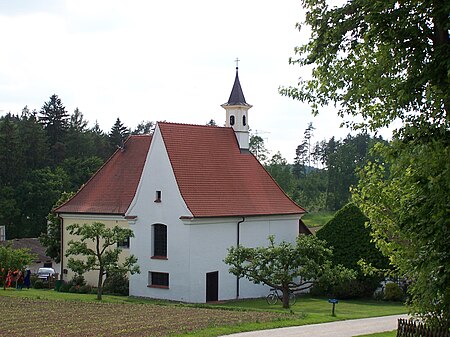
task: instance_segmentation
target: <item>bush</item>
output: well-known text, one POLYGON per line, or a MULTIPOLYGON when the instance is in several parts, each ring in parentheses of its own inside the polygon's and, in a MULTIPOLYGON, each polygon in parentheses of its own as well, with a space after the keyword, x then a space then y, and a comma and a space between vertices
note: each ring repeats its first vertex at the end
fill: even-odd
POLYGON ((384 299, 388 301, 401 301, 403 298, 403 293, 397 283, 387 283, 385 287, 384 294, 384 299))
POLYGON ((372 296, 375 290, 379 284, 379 279, 367 278, 362 280, 358 279, 347 281, 345 283, 332 287, 326 287, 323 285, 314 285, 310 292, 314 296, 326 296, 341 299, 369 298, 372 296))
POLYGON ((78 288, 78 292, 84 294, 90 294, 92 290, 92 287, 89 285, 83 285, 78 288))
POLYGON ((83 275, 75 275, 71 280, 62 284, 59 289, 60 292, 68 292, 75 293, 80 292, 80 288, 86 286, 86 282, 83 275))
POLYGON ((37 289, 43 289, 44 287, 44 282, 42 280, 38 279, 34 282, 34 288, 37 289))
POLYGON ((31 287, 33 287, 34 289, 34 285, 37 280, 39 280, 37 275, 35 274, 31 274, 30 277, 30 283, 31 287))
POLYGON ((69 292, 69 290, 71 286, 68 282, 63 282, 60 287, 59 290, 59 292, 69 292))
POLYGON ((389 267, 388 259, 382 255, 371 240, 370 231, 365 225, 368 219, 355 204, 349 203, 337 212, 334 217, 321 228, 317 233, 317 238, 327 241, 328 245, 333 247, 333 255, 332 260, 334 264, 341 264, 346 267, 355 270, 359 270, 358 261, 362 259, 376 267, 381 269, 389 267))
POLYGON ((110 272, 107 276, 107 277, 104 283, 103 292, 104 293, 116 295, 121 295, 128 296, 129 294, 129 281, 127 276, 125 273, 117 272, 110 272))
POLYGON ((69 293, 78 293, 79 291, 80 286, 75 285, 71 285, 73 286, 70 286, 69 291, 69 293))

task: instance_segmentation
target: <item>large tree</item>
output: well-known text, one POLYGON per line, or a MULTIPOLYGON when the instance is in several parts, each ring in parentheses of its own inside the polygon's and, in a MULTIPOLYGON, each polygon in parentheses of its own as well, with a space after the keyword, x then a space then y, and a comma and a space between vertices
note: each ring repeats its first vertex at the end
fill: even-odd
POLYGON ((388 125, 397 118, 404 120, 410 115, 417 112, 436 122, 449 121, 450 99, 450 58, 449 18, 450 2, 417 0, 401 1, 378 1, 368 0, 348 1, 340 6, 330 7, 327 0, 301 0, 306 12, 305 22, 297 25, 299 29, 303 26, 310 26, 311 36, 307 43, 295 49, 297 56, 290 59, 290 63, 302 66, 312 65, 312 79, 300 79, 298 87, 281 88, 281 94, 310 103, 314 113, 318 112, 319 107, 332 103, 338 106, 340 115, 358 116, 357 122, 348 122, 354 125, 360 123, 367 124, 374 130, 388 125))
POLYGON ((432 127, 436 133, 433 137, 430 131, 422 138, 417 139, 414 131, 414 138, 408 141, 396 139, 388 145, 380 144, 376 148, 384 157, 382 162, 372 162, 361 171, 361 179, 353 198, 370 219, 370 226, 374 240, 383 253, 390 257, 391 263, 396 267, 398 272, 411 282, 408 290, 413 311, 429 321, 438 325, 450 326, 450 160, 450 132, 446 131, 444 135, 439 134, 442 130, 432 127))
POLYGON ((94 270, 98 271, 97 296, 98 301, 102 299, 103 284, 104 276, 110 273, 118 272, 123 273, 129 272, 132 274, 140 272, 137 262, 137 258, 133 255, 128 256, 123 263, 118 262, 121 249, 117 247, 117 244, 123 242, 131 237, 134 237, 133 230, 116 226, 109 228, 104 224, 99 222, 95 222, 92 224, 73 224, 68 226, 67 229, 71 235, 75 235, 79 236, 79 240, 73 240, 69 241, 65 256, 69 257, 68 262, 68 267, 75 272, 80 275, 88 271, 94 270), (72 256, 80 255, 83 259, 77 259, 72 256))
POLYGON ((387 147, 380 145, 378 155, 383 156, 384 161, 370 163, 364 171, 363 180, 355 194, 357 203, 368 217, 378 245, 390 258, 391 263, 412 280, 413 284, 409 289, 413 304, 412 311, 421 314, 432 322, 441 321, 449 325, 450 299, 448 272, 450 261, 447 244, 450 240, 448 229, 448 197, 450 193, 448 186, 448 143, 450 124, 450 36, 450 1, 383 1, 361 0, 349 1, 339 6, 329 7, 326 0, 301 0, 307 12, 304 25, 311 27, 311 37, 306 44, 296 48, 296 56, 289 61, 294 64, 312 67, 311 79, 300 79, 298 87, 280 88, 281 94, 309 103, 316 114, 321 106, 332 104, 338 107, 338 115, 351 117, 346 122, 354 127, 368 126, 372 131, 391 124, 395 119, 403 122, 402 128, 395 133, 393 142, 387 147), (435 181, 443 181, 440 187, 435 181), (438 258, 429 260, 426 256, 438 258))
POLYGON ((265 247, 248 248, 241 245, 229 248, 228 253, 224 261, 230 266, 229 272, 239 277, 244 277, 257 284, 265 284, 283 292, 283 308, 289 308, 289 293, 309 289, 315 283, 335 284, 354 278, 354 273, 341 265, 333 266, 331 260, 332 250, 326 247, 326 242, 318 239, 313 236, 299 235, 295 244, 283 241, 277 244, 273 236, 269 237, 269 246, 265 247))
POLYGON ((44 103, 40 112, 41 116, 39 118, 44 127, 47 132, 51 145, 53 146, 57 143, 62 143, 64 140, 64 136, 69 126, 69 122, 70 118, 68 113, 60 98, 55 94, 50 97, 49 101, 44 103))

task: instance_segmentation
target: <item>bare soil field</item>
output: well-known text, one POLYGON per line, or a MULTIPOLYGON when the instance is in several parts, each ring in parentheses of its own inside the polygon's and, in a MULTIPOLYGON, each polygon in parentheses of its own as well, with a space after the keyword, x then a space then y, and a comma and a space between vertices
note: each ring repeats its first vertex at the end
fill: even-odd
POLYGON ((25 298, 6 297, 0 296, 0 336, 12 337, 17 336, 140 336, 165 336, 184 333, 214 326, 236 325, 240 323, 255 322, 266 322, 286 318, 285 314, 253 311, 235 311, 171 305, 131 304, 122 304, 87 302, 48 300, 25 298))

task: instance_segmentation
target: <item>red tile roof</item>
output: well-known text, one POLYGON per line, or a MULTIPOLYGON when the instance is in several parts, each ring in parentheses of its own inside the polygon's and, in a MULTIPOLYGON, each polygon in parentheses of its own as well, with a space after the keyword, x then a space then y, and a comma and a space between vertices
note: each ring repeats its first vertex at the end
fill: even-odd
POLYGON ((118 149, 110 158, 82 188, 77 193, 73 198, 55 210, 58 213, 76 213, 99 214, 113 214, 124 215, 134 197, 141 176, 152 137, 149 135, 141 135, 139 136, 130 136, 124 144, 124 150, 118 149))
POLYGON ((305 213, 304 209, 293 202, 281 189, 251 153, 241 153, 236 137, 232 128, 164 123, 158 123, 180 191, 187 205, 194 217, 245 216, 262 215, 297 214, 305 213))

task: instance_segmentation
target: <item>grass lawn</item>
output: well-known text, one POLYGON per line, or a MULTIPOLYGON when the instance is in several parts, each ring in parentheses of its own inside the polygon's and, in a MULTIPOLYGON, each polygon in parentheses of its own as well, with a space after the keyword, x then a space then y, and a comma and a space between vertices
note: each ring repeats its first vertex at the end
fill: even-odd
POLYGON ((311 227, 320 227, 324 225, 330 220, 332 219, 335 213, 336 212, 325 211, 322 211, 318 212, 313 212, 305 214, 302 218, 302 219, 306 226, 311 227))
POLYGON ((18 291, 9 288, 5 291, 0 290, 0 331, 8 336, 155 336, 215 336, 237 332, 316 323, 347 319, 406 313, 405 307, 399 304, 370 301, 340 301, 336 307, 336 317, 331 316, 331 306, 326 300, 308 297, 300 297, 295 305, 289 310, 282 309, 280 304, 269 306, 264 299, 235 301, 211 305, 189 305, 165 301, 161 301, 114 296, 105 296, 102 302, 95 301, 95 295, 60 293, 50 290, 37 290, 33 289, 18 291))

